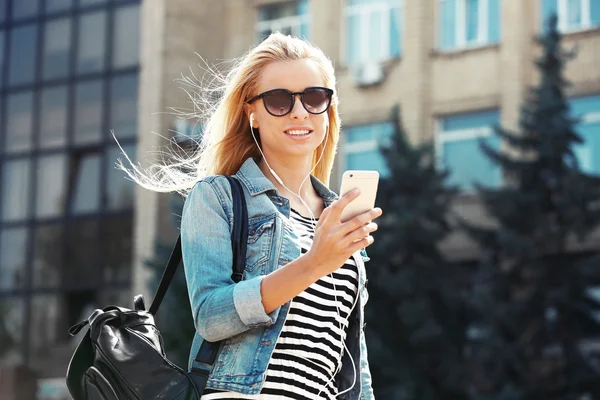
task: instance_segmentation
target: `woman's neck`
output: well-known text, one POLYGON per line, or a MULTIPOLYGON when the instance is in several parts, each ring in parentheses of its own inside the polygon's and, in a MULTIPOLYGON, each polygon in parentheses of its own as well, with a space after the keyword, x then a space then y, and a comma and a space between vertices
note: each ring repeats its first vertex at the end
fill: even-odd
POLYGON ((287 160, 283 162, 273 157, 269 158, 269 164, 284 184, 283 186, 270 171, 268 166, 264 159, 261 159, 258 165, 263 173, 276 187, 280 195, 289 198, 293 196, 295 200, 298 198, 289 192, 291 191, 296 195, 300 194, 305 201, 317 194, 312 185, 311 179, 306 177, 311 173, 312 166, 310 160, 299 161, 295 162, 291 160, 287 160))

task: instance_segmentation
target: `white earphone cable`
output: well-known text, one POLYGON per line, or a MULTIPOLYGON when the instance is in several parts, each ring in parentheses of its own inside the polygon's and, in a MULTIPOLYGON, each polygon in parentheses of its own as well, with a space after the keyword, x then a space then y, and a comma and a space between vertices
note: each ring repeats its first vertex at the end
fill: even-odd
MULTIPOLYGON (((269 170, 277 181, 289 192, 298 198, 311 215, 311 221, 313 225, 313 232, 316 232, 316 219, 312 210, 304 200, 301 195, 301 189, 314 170, 321 160, 324 153, 329 134, 327 133, 325 137, 325 144, 318 160, 309 173, 304 179, 301 184, 297 194, 288 188, 274 170, 270 166, 255 136, 253 124, 254 114, 250 113, 250 128, 252 136, 269 170)), ((351 387, 341 392, 335 394, 336 397, 351 390, 356 385, 356 366, 349 350, 346 345, 343 335, 344 329, 339 320, 340 338, 343 348, 341 356, 339 359, 333 374, 316 396, 320 396, 321 393, 334 378, 341 369, 344 350, 348 353, 353 367, 353 383, 351 387)), ((347 322, 358 301, 360 288, 357 285, 357 291, 355 300, 346 318, 347 322)), ((334 296, 338 315, 341 316, 338 305, 337 288, 333 282, 334 291, 334 296)), ((358 282, 360 282, 360 269, 357 264, 358 282)), ((314 364, 319 365, 312 360, 302 357, 301 358, 314 364)), ((331 272, 329 275, 333 281, 333 275, 331 272)))

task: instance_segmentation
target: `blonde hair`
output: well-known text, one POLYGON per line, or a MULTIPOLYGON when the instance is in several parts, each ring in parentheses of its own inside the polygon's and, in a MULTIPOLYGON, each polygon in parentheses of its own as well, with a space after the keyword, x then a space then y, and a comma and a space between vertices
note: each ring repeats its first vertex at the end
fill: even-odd
MULTIPOLYGON (((332 63, 319 48, 303 40, 278 33, 274 33, 239 59, 234 61, 234 66, 226 76, 219 78, 221 96, 214 106, 210 106, 208 101, 199 101, 194 95, 190 95, 195 106, 195 117, 199 118, 198 114, 206 114, 202 138, 197 150, 192 154, 184 157, 172 155, 170 163, 152 165, 146 172, 128 160, 133 167, 133 171, 127 170, 119 160, 118 167, 126 172, 135 182, 148 189, 161 192, 179 192, 185 196, 198 180, 210 175, 219 174, 234 175, 247 158, 261 156, 250 131, 249 120, 243 105, 257 93, 259 80, 266 66, 270 63, 308 59, 316 62, 322 73, 325 86, 334 89, 336 82, 332 63)), ((334 93, 328 113, 328 137, 313 153, 313 175, 328 186, 339 139, 340 121, 338 110, 338 96, 334 93), (322 159, 318 161, 322 151, 322 159)))

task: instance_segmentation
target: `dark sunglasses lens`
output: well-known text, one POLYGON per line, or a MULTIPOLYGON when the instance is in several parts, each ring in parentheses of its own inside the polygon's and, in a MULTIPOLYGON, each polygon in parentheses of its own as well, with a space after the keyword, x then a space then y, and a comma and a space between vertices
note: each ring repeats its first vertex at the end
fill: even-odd
POLYGON ((320 88, 313 88, 311 89, 307 89, 302 97, 303 103, 307 111, 314 114, 318 114, 324 112, 328 108, 330 104, 331 98, 330 92, 320 88))
POLYGON ((288 91, 282 90, 274 90, 264 96, 263 99, 265 106, 269 112, 275 115, 279 116, 284 115, 289 112, 292 107, 292 97, 288 91))

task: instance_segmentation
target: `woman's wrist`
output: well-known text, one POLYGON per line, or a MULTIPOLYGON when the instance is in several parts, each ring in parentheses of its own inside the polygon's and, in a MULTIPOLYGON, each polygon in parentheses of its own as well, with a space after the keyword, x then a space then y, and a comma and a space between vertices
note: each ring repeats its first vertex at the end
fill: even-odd
POLYGON ((261 294, 264 308, 267 315, 299 294, 323 276, 321 272, 323 269, 318 261, 309 253, 305 253, 300 257, 281 267, 264 277, 261 283, 261 294))

